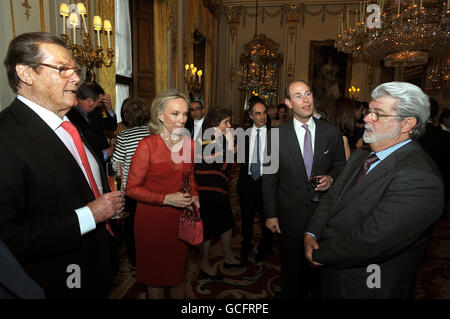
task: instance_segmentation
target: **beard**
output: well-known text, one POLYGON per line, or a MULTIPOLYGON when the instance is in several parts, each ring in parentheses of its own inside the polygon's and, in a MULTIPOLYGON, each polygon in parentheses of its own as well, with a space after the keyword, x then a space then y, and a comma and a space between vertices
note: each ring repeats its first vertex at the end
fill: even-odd
POLYGON ((368 124, 365 124, 365 129, 366 129, 363 135, 363 141, 368 144, 373 144, 379 142, 383 143, 388 140, 392 139, 400 134, 399 128, 393 127, 386 129, 382 131, 377 134, 375 130, 368 124), (371 135, 369 137, 369 133, 370 131, 371 135))
POLYGON ((371 144, 376 142, 377 140, 377 136, 375 130, 367 124, 366 123, 364 127, 365 129, 363 136, 363 141, 368 144, 371 144), (370 137, 367 131, 370 131, 372 134, 370 137))

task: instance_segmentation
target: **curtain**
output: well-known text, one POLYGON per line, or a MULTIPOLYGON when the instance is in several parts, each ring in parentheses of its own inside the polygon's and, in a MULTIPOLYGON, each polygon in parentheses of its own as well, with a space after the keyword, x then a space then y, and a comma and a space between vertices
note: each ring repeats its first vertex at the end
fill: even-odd
POLYGON ((121 110, 122 104, 125 99, 129 97, 130 93, 129 86, 127 85, 120 84, 116 84, 116 106, 115 110, 117 118, 118 123, 122 122, 121 115, 121 110))
POLYGON ((132 49, 131 26, 129 7, 129 2, 122 0, 115 0, 115 48, 116 74, 128 77, 132 77, 132 49))

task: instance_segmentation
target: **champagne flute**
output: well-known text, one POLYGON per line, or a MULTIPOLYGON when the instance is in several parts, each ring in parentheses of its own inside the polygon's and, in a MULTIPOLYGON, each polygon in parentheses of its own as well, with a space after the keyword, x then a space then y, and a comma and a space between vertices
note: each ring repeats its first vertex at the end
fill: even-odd
POLYGON ((312 202, 317 203, 319 202, 319 197, 315 189, 320 183, 321 176, 311 176, 310 181, 314 194, 312 198, 311 199, 312 202))
MULTIPOLYGON (((124 186, 123 183, 123 176, 122 165, 123 164, 119 163, 119 168, 118 172, 115 172, 111 167, 110 169, 108 163, 107 166, 107 174, 109 178, 113 178, 113 180, 110 184, 113 191, 123 191, 124 186)), ((110 218, 116 220, 120 220, 128 216, 129 216, 129 212, 124 212, 117 214, 110 218)))

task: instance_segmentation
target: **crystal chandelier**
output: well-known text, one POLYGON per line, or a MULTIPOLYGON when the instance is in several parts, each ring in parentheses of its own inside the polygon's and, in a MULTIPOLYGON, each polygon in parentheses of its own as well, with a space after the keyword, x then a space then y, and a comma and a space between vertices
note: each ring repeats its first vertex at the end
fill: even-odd
POLYGON ((447 56, 441 60, 435 59, 438 61, 433 61, 431 69, 429 73, 426 78, 425 85, 425 91, 426 91, 432 94, 436 94, 443 91, 445 96, 450 96, 450 54, 447 54, 447 56))
POLYGON ((386 66, 392 67, 399 66, 414 66, 427 64, 429 57, 447 55, 450 48, 450 17, 449 4, 438 0, 417 1, 413 0, 378 0, 376 8, 380 9, 380 14, 377 19, 376 9, 369 14, 366 13, 366 5, 369 6, 370 2, 364 4, 360 3, 360 10, 356 10, 352 15, 348 9, 345 15, 341 15, 338 24, 338 35, 335 46, 338 50, 347 53, 361 53, 377 60, 384 60, 386 66))
POLYGON ((256 0, 255 25, 255 31, 254 38, 248 43, 244 45, 244 53, 241 54, 240 61, 241 66, 239 72, 242 81, 241 84, 242 88, 249 92, 255 92, 262 96, 272 96, 277 94, 277 70, 282 60, 282 55, 279 51, 279 44, 262 34, 257 35, 258 2, 256 0))

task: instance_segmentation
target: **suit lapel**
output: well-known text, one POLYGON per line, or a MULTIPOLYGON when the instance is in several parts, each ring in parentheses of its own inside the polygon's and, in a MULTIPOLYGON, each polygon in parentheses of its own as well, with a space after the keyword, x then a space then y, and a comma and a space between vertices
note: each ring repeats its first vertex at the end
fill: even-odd
POLYGON ((316 172, 315 170, 317 167, 320 160, 321 156, 326 151, 326 131, 323 127, 321 121, 314 118, 313 119, 314 121, 316 126, 315 131, 314 154, 313 159, 313 163, 311 173, 313 175, 317 174, 321 174, 324 172, 316 172))
MULTIPOLYGON (((73 156, 64 144, 50 127, 33 111, 20 101, 18 99, 13 108, 13 113, 16 120, 23 125, 23 129, 31 142, 35 145, 42 145, 47 149, 53 150, 51 156, 53 158, 52 162, 56 162, 63 166, 78 178, 83 180, 86 187, 86 191, 93 193, 81 169, 73 156)), ((36 161, 43 160, 49 154, 36 154, 35 159, 36 161)))
POLYGON ((395 169, 397 162, 409 153, 413 149, 417 147, 416 143, 413 141, 405 145, 391 154, 380 163, 365 176, 361 179, 355 187, 352 187, 353 182, 360 168, 367 157, 368 153, 360 156, 355 163, 352 174, 349 174, 347 182, 342 191, 340 197, 345 195, 343 200, 337 200, 340 206, 344 207, 356 197, 378 181, 391 174, 392 174, 395 169))

